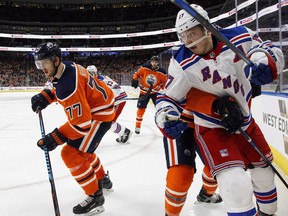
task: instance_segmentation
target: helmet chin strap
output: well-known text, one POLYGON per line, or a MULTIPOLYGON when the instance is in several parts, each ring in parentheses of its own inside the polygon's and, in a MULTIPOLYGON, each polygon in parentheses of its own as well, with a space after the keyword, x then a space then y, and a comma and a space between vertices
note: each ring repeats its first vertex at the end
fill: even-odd
POLYGON ((189 44, 185 45, 187 47, 185 48, 190 48, 194 46, 207 38, 208 38, 208 32, 205 28, 205 35, 197 40, 189 44))

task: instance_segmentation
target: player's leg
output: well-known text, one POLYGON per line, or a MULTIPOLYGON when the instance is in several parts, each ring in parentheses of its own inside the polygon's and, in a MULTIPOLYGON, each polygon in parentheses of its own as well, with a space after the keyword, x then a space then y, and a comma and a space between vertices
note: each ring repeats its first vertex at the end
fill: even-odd
POLYGON ((222 199, 220 195, 216 193, 216 189, 218 188, 218 184, 211 174, 208 167, 206 166, 204 166, 202 174, 202 183, 203 183, 199 193, 197 196, 197 201, 200 203, 218 203, 222 202, 222 199))
POLYGON ((245 163, 241 153, 238 148, 240 144, 241 140, 236 136, 228 134, 224 129, 217 128, 211 129, 195 125, 195 129, 196 139, 205 162, 209 167, 211 174, 217 178, 220 194, 224 202, 228 216, 237 215, 249 216, 256 215, 256 208, 253 202, 253 189, 251 180, 245 171, 245 163))
POLYGON ((103 205, 105 201, 103 194, 102 185, 102 180, 105 176, 105 172, 99 158, 97 156, 94 152, 101 140, 105 134, 109 129, 111 125, 111 122, 105 122, 93 121, 90 130, 87 135, 81 138, 74 140, 68 140, 66 145, 62 148, 61 155, 64 162, 69 169, 72 175, 77 182, 88 196, 85 200, 73 208, 74 214, 83 214, 89 212, 101 213, 104 209, 103 205))
POLYGON ((102 183, 103 189, 110 190, 112 189, 113 184, 110 179, 109 172, 107 171, 106 175, 105 172, 101 162, 98 156, 94 153, 92 154, 87 154, 86 159, 90 164, 93 168, 98 180, 98 184, 102 183))
POLYGON ((132 134, 132 131, 124 126, 117 122, 117 120, 119 116, 122 112, 123 109, 126 104, 126 101, 123 101, 116 105, 115 104, 115 109, 116 113, 114 118, 112 122, 112 124, 110 130, 111 131, 115 133, 120 137, 116 138, 116 142, 125 144, 128 143, 129 140, 132 134))
POLYGON ((182 209, 185 203, 188 191, 193 180, 194 174, 196 170, 195 167, 195 159, 196 155, 194 147, 193 129, 188 128, 184 132, 181 137, 175 140, 168 139, 165 137, 163 138, 165 151, 167 168, 168 168, 166 179, 165 204, 165 211, 166 215, 171 216, 176 216, 180 215, 182 209))
MULTIPOLYGON (((215 178, 211 175, 209 167, 204 165, 203 169, 202 174, 202 186, 198 195, 197 196, 197 202, 202 203, 218 203, 222 202, 222 199, 220 195, 216 193, 217 187, 218 189, 218 184, 215 178)), ((203 163, 204 164, 204 160, 200 151, 198 145, 195 145, 195 149, 198 155, 203 163)))
MULTIPOLYGON (((143 119, 143 117, 147 107, 147 105, 150 99, 150 96, 148 97, 144 100, 138 100, 137 105, 137 112, 136 119, 135 132, 136 134, 140 134, 141 126, 143 119)), ((140 93, 140 97, 142 96, 140 93)))
MULTIPOLYGON (((254 194, 256 198, 259 214, 259 215, 263 215, 267 216, 275 214, 277 210, 277 192, 274 178, 275 174, 271 168, 267 165, 265 163, 262 159, 257 151, 247 142, 242 142, 246 144, 242 148, 249 162, 251 169, 249 169, 253 185, 254 194)), ((247 133, 258 147, 268 159, 271 163, 273 159, 273 155, 269 146, 265 138, 258 125, 253 120, 251 124, 246 131, 247 133)))
POLYGON ((105 201, 102 190, 102 184, 98 180, 93 168, 90 163, 90 162, 86 160, 86 154, 71 146, 66 145, 62 147, 61 155, 63 160, 66 165, 69 169, 72 175, 77 182, 88 196, 81 204, 76 205, 73 209, 73 214, 81 214, 86 213, 91 211, 95 211, 99 213, 104 211, 103 205, 105 201))

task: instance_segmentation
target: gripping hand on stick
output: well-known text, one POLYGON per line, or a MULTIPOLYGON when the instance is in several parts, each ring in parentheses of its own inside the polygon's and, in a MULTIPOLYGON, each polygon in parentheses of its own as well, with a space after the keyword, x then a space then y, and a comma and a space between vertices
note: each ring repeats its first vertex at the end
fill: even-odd
POLYGON ((54 150, 57 146, 62 144, 66 142, 67 140, 67 138, 62 135, 56 127, 51 133, 49 133, 42 138, 37 142, 37 146, 44 150, 45 145, 47 149, 49 151, 50 151, 54 150))
POLYGON ((228 96, 225 96, 218 99, 213 102, 213 107, 217 113, 221 116, 221 125, 226 129, 228 133, 232 134, 236 132, 241 127, 244 120, 244 117, 242 112, 238 104, 232 98, 228 96))
POLYGON ((44 89, 39 93, 35 95, 31 98, 31 102, 32 110, 35 112, 37 112, 37 109, 45 109, 48 105, 52 103, 54 99, 54 96, 50 89, 44 89))

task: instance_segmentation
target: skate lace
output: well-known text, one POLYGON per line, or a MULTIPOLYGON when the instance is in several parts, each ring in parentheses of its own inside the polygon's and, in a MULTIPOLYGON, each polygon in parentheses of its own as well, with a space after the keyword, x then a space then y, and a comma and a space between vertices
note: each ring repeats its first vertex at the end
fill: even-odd
POLYGON ((84 207, 90 204, 94 199, 92 196, 88 196, 84 201, 79 204, 81 207, 84 207))

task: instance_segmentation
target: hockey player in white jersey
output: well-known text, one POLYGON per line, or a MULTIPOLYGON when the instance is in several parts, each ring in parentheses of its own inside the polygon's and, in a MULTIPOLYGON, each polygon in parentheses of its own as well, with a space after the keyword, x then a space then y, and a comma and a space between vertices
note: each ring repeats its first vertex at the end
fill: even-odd
MULTIPOLYGON (((183 122, 175 120, 181 116, 180 110, 174 102, 187 99, 186 109, 182 113, 185 119, 194 118, 196 140, 200 149, 206 165, 209 166, 211 172, 218 182, 220 194, 224 201, 228 216, 240 215, 245 216, 267 216, 274 215, 277 210, 277 192, 274 180, 274 174, 272 170, 263 160, 260 156, 238 131, 240 127, 249 135, 271 163, 274 157, 260 129, 253 119, 250 108, 252 96, 251 84, 262 85, 272 82, 283 69, 284 65, 283 52, 270 41, 263 41, 251 30, 242 26, 229 29, 218 29, 222 34, 249 57, 257 66, 257 70, 253 71, 249 66, 222 42, 214 36, 193 17, 183 10, 179 10, 176 20, 176 27, 179 38, 183 44, 171 59, 168 71, 169 75, 165 92, 157 98, 157 110, 155 118, 156 123, 163 133, 175 137, 183 132, 183 122), (193 88, 211 94, 206 101, 206 107, 198 106, 203 98, 194 99, 193 88), (257 209, 253 202, 253 192, 256 199, 257 209), (245 171, 249 169, 251 180, 245 171), (239 78, 237 74, 242 74, 239 78)), ((207 20, 209 20, 208 14, 200 5, 190 5, 207 20)))
POLYGON ((101 75, 99 74, 95 65, 89 65, 87 68, 88 72, 93 76, 105 82, 108 87, 110 87, 114 94, 115 100, 114 107, 115 105, 116 114, 114 119, 113 120, 110 130, 117 134, 120 137, 115 139, 118 143, 127 144, 129 143, 129 140, 133 132, 129 129, 123 126, 117 122, 117 120, 123 109, 126 103, 125 99, 124 101, 123 99, 127 97, 127 96, 126 92, 121 89, 120 85, 113 80, 109 77, 105 75, 101 75))

